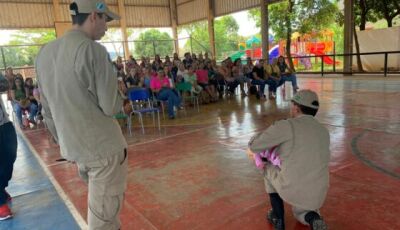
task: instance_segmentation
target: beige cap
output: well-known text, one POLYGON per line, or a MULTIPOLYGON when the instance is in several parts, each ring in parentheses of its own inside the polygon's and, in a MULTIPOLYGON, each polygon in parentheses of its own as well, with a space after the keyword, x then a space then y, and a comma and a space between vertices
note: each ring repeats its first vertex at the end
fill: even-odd
POLYGON ((70 12, 71 15, 75 15, 79 13, 93 13, 91 12, 104 13, 108 17, 107 21, 115 20, 119 20, 120 16, 110 11, 107 5, 104 0, 74 0, 72 4, 76 2, 77 8, 78 8, 76 13, 76 11, 71 9, 70 12))
POLYGON ((304 106, 315 109, 318 109, 319 107, 318 97, 316 93, 310 90, 301 90, 297 92, 292 99, 292 101, 304 106))

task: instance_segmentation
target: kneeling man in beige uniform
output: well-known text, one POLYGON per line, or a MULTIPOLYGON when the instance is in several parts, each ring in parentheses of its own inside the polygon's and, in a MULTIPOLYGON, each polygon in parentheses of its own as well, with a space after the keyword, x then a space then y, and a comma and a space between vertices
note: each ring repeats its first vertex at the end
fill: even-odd
POLYGON ((306 225, 310 225, 310 229, 315 230, 326 230, 327 226, 320 216, 319 211, 325 200, 329 184, 329 176, 328 165, 330 158, 330 139, 328 130, 314 118, 319 108, 319 103, 318 98, 315 92, 308 90, 301 90, 293 97, 291 107, 291 119, 283 120, 279 121, 251 139, 249 143, 249 154, 259 153, 276 146, 281 162, 280 166, 275 166, 269 163, 266 164, 264 171, 264 179, 266 190, 269 195, 272 208, 267 214, 267 218, 276 230, 281 230, 285 229, 284 218, 284 201, 291 205, 293 213, 297 220, 306 225))
POLYGON ((126 185, 127 165, 127 144, 119 125, 113 116, 122 110, 123 102, 123 92, 125 88, 117 79, 117 73, 113 66, 105 47, 95 41, 103 37, 107 28, 106 22, 120 18, 110 11, 103 0, 74 0, 70 6, 70 12, 72 16, 73 28, 60 38, 44 46, 41 50, 36 60, 36 68, 39 87, 41 91, 41 102, 43 106, 45 121, 55 140, 59 143, 62 156, 68 160, 76 162, 78 166, 80 175, 88 184, 88 226, 90 230, 114 230, 121 229, 119 215, 123 202, 123 197, 126 185))

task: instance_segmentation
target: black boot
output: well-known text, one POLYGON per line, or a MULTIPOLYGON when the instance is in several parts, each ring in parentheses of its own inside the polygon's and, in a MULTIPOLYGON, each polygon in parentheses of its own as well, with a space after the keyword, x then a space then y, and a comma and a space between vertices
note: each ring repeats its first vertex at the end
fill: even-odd
POLYGON ((272 208, 272 210, 270 210, 267 216, 268 221, 273 225, 275 230, 283 230, 285 229, 284 218, 284 206, 282 198, 280 197, 278 193, 270 193, 269 195, 272 208))
POLYGON ((284 230, 285 228, 284 221, 283 219, 279 219, 273 211, 272 209, 268 211, 267 215, 267 219, 269 223, 273 225, 275 230, 284 230))
POLYGON ((328 229, 326 224, 322 218, 317 212, 311 211, 312 212, 308 212, 305 216, 305 219, 308 224, 309 222, 310 228, 312 230, 326 230, 328 229))

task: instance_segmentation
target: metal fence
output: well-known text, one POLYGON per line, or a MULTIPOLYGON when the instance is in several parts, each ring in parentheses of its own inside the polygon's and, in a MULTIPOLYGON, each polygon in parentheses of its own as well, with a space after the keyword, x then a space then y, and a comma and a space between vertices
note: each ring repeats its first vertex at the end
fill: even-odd
MULTIPOLYGON (((35 58, 43 44, 32 44, 28 45, 8 45, 0 46, 0 71, 10 66, 16 69, 25 68, 33 68, 35 58)), ((168 55, 171 58, 176 49, 175 44, 175 40, 169 39, 171 40, 157 40, 143 41, 139 40, 127 41, 130 53, 134 58, 139 59, 143 56, 153 58, 157 54, 163 58, 168 55)), ((185 52, 196 53, 201 53, 210 52, 208 48, 199 41, 195 40, 191 37, 177 39, 179 53, 182 57, 185 52), (179 44, 187 44, 184 46, 179 48, 179 44), (197 43, 197 46, 192 45, 197 43)), ((105 41, 101 42, 107 49, 113 61, 118 56, 125 57, 123 47, 124 41, 105 41)))
MULTIPOLYGON (((374 66, 379 65, 382 67, 377 70, 371 71, 366 68, 366 71, 362 71, 357 68, 356 53, 342 54, 309 55, 292 57, 295 65, 297 73, 318 74, 324 75, 327 74, 382 74, 386 76, 389 74, 400 74, 400 51, 391 51, 389 52, 377 52, 359 53, 362 63, 368 67, 366 63, 366 57, 375 56, 374 66), (343 65, 345 56, 352 57, 353 63, 350 72, 344 71, 343 65), (307 66, 305 63, 311 63, 307 66)), ((0 46, 0 51, 1 57, 0 62, 0 70, 3 70, 10 65, 17 73, 21 73, 25 77, 35 77, 35 72, 33 66, 34 60, 42 45, 36 44, 33 45, 0 46)), ((175 40, 162 40, 140 41, 137 40, 133 41, 127 41, 130 52, 134 58, 139 59, 143 55, 152 59, 156 54, 160 55, 162 59, 167 55, 171 57, 175 49, 175 40)), ((178 49, 181 56, 187 52, 199 54, 207 52, 211 54, 207 41, 200 41, 190 37, 178 39, 177 44, 186 44, 178 49)), ((110 53, 111 58, 114 60, 118 56, 124 57, 123 45, 124 41, 115 41, 111 42, 101 42, 107 49, 110 53)), ((225 41, 216 43, 217 54, 215 58, 219 62, 239 50, 226 51, 222 52, 217 50, 230 42, 230 47, 235 47, 235 41, 225 41)), ((241 58, 246 59, 245 55, 241 58)))
POLYGON ((388 51, 384 52, 367 52, 356 54, 358 53, 336 54, 317 55, 307 56, 298 56, 293 58, 297 72, 300 73, 321 74, 322 76, 326 74, 383 74, 383 76, 387 76, 389 74, 400 74, 400 51, 388 51), (343 67, 344 59, 346 57, 350 57, 352 60, 352 66, 349 71, 345 71, 343 67), (307 69, 304 60, 309 60, 313 58, 315 63, 311 69, 307 69), (372 57, 370 56, 375 56, 372 64, 375 66, 373 70, 369 70, 367 57, 372 57), (357 63, 357 57, 359 54, 361 61, 363 69, 359 69, 357 63), (331 60, 330 64, 326 64, 327 60, 331 60), (389 61, 391 61, 391 65, 389 65, 389 61), (380 66, 377 70, 376 66, 380 66))

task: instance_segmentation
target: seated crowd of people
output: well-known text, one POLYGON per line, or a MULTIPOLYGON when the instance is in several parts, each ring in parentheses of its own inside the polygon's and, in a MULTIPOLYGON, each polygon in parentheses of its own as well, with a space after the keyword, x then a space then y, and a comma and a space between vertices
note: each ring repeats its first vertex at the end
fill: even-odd
POLYGON ((12 67, 8 67, 5 72, 5 76, 9 82, 10 88, 8 92, 7 98, 11 103, 17 119, 19 125, 21 129, 27 128, 31 124, 36 125, 35 117, 41 117, 40 108, 39 91, 32 78, 26 78, 25 80, 21 74, 14 74, 12 67), (28 119, 23 119, 25 114, 27 115, 28 119))
MULTIPOLYGON (((163 61, 157 54, 152 62, 148 57, 141 57, 140 63, 131 56, 125 63, 119 56, 114 64, 118 72, 118 78, 125 84, 128 94, 130 90, 137 88, 143 88, 148 89, 150 96, 158 100, 166 102, 169 119, 175 118, 175 109, 182 109, 182 96, 184 92, 178 92, 177 87, 180 83, 190 84, 191 88, 190 92, 191 96, 198 96, 205 103, 218 101, 225 95, 229 96, 234 95, 237 87, 240 87, 241 95, 246 96, 253 93, 260 101, 268 99, 264 93, 266 84, 268 85, 269 99, 274 99, 276 96, 277 88, 287 81, 291 81, 294 92, 298 89, 296 76, 286 63, 282 56, 273 60, 271 64, 265 63, 263 59, 258 60, 255 65, 252 59, 248 57, 243 65, 241 59, 237 59, 233 61, 229 58, 223 60, 219 66, 216 61, 209 58, 207 53, 196 56, 196 54, 185 53, 182 61, 175 52, 172 59, 167 55, 163 61), (246 92, 245 84, 247 84, 248 91, 246 92)), ((35 117, 41 117, 40 110, 39 91, 32 78, 28 78, 24 79, 21 74, 14 74, 12 67, 6 69, 5 76, 9 81, 11 90, 8 93, 8 99, 12 105, 19 125, 23 130, 31 125, 36 125, 35 117), (24 118, 26 114, 27 119, 24 118)), ((126 106, 129 107, 128 100, 126 106)))
POLYGON ((132 56, 124 63, 121 57, 118 57, 114 64, 118 72, 118 76, 125 84, 128 91, 138 87, 147 88, 152 96, 161 101, 167 101, 168 114, 170 119, 175 118, 174 107, 177 109, 181 108, 181 97, 182 93, 176 90, 178 84, 185 82, 191 85, 191 94, 198 96, 202 99, 207 98, 206 102, 215 102, 223 98, 223 94, 230 95, 234 95, 237 87, 240 87, 241 95, 246 96, 253 93, 259 100, 266 100, 267 98, 264 93, 266 84, 268 85, 269 93, 269 99, 275 99, 277 88, 282 85, 287 81, 291 81, 294 92, 298 90, 296 75, 292 71, 285 62, 285 58, 281 56, 270 64, 266 63, 261 58, 254 66, 252 58, 247 58, 246 63, 242 65, 242 59, 237 59, 232 62, 231 58, 227 58, 218 65, 216 61, 209 58, 207 53, 198 55, 187 53, 186 52, 182 61, 175 52, 172 59, 167 55, 163 62, 158 54, 152 62, 149 57, 142 57, 139 63, 132 56), (244 89, 246 83, 248 92, 244 89))

